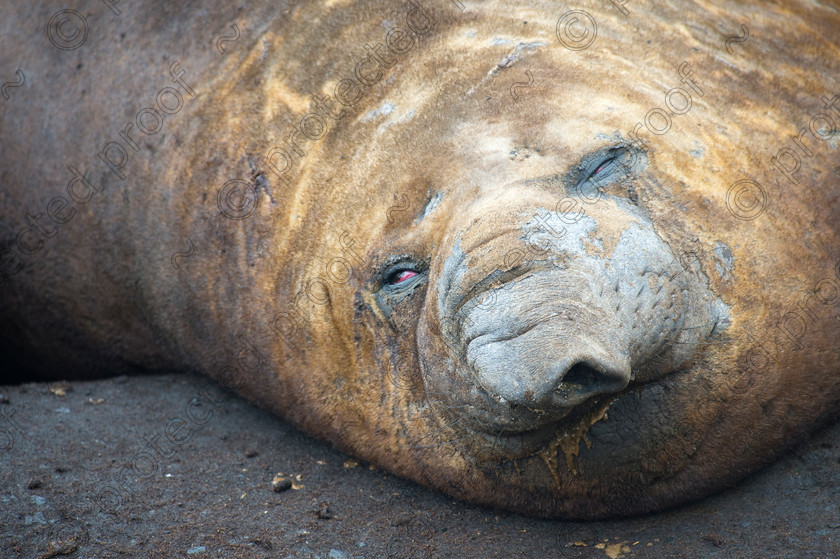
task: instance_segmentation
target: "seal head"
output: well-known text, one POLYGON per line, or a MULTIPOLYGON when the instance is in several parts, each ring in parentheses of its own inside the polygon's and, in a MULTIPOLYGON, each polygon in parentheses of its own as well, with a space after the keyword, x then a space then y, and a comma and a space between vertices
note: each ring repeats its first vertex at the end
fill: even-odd
POLYGON ((488 188, 448 224, 443 243, 427 268, 406 258, 388 267, 376 299, 383 313, 390 317, 405 298, 416 296, 417 287, 426 281, 429 292, 417 324, 417 347, 426 393, 439 407, 446 422, 465 432, 481 433, 469 441, 471 455, 485 460, 509 459, 533 454, 562 427, 631 386, 656 380, 686 364, 719 325, 726 322, 727 306, 711 292, 707 278, 695 269, 685 269, 675 253, 657 233, 646 212, 627 196, 627 185, 634 181, 643 156, 625 145, 600 150, 581 165, 586 174, 525 180, 488 188))

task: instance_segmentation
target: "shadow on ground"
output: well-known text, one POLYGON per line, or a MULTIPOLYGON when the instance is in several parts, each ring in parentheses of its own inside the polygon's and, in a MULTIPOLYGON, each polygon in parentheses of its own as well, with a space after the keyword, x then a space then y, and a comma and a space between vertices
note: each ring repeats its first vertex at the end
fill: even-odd
POLYGON ((730 491, 670 512, 621 521, 581 523, 535 520, 458 503, 364 464, 355 466, 349 458, 197 376, 170 375, 151 377, 120 377, 103 381, 0 386, 0 555, 7 558, 57 557, 96 558, 127 557, 247 558, 514 557, 550 558, 665 557, 840 557, 840 423, 822 431, 778 462, 730 491), (272 479, 280 472, 294 487, 282 492, 272 491, 272 479))

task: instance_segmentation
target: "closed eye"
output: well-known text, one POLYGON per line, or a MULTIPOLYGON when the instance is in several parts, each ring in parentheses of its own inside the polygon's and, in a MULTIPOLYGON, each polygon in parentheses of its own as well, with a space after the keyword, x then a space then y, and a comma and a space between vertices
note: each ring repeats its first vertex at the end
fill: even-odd
POLYGON ((610 150, 599 158, 593 160, 587 167, 583 176, 583 181, 593 180, 599 182, 605 179, 615 172, 620 170, 622 161, 626 159, 628 154, 627 150, 620 148, 615 148, 610 150))
POLYGON ((616 164, 616 157, 611 157, 603 161, 598 164, 596 169, 592 172, 588 178, 593 178, 601 174, 601 175, 608 174, 616 164))
POLYGON ((381 276, 381 286, 391 288, 401 289, 415 284, 425 276, 425 266, 409 259, 400 259, 385 268, 381 276))
POLYGON ((607 148, 600 149, 586 157, 570 174, 569 183, 576 185, 572 188, 576 194, 593 201, 599 197, 612 184, 621 182, 628 178, 634 177, 639 168, 640 157, 632 147, 623 144, 607 148))

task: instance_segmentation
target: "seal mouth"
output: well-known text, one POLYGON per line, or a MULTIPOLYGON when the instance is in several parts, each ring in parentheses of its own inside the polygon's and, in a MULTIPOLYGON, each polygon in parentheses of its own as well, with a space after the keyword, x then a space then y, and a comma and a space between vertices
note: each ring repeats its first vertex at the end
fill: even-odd
POLYGON ((564 417, 527 430, 505 428, 493 429, 486 424, 474 424, 470 421, 470 426, 478 439, 489 452, 482 453, 487 460, 495 461, 502 460, 514 460, 531 457, 537 455, 558 438, 584 435, 592 425, 598 421, 608 419, 607 411, 615 401, 642 388, 643 384, 634 383, 622 391, 591 398, 584 403, 573 408, 564 417))

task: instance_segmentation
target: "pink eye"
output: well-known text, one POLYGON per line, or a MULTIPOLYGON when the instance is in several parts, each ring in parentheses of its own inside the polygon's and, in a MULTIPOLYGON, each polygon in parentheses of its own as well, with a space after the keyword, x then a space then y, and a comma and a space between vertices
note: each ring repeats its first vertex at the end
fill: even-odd
POLYGON ((416 272, 408 270, 404 270, 390 283, 397 284, 407 280, 414 276, 419 275, 416 272))

